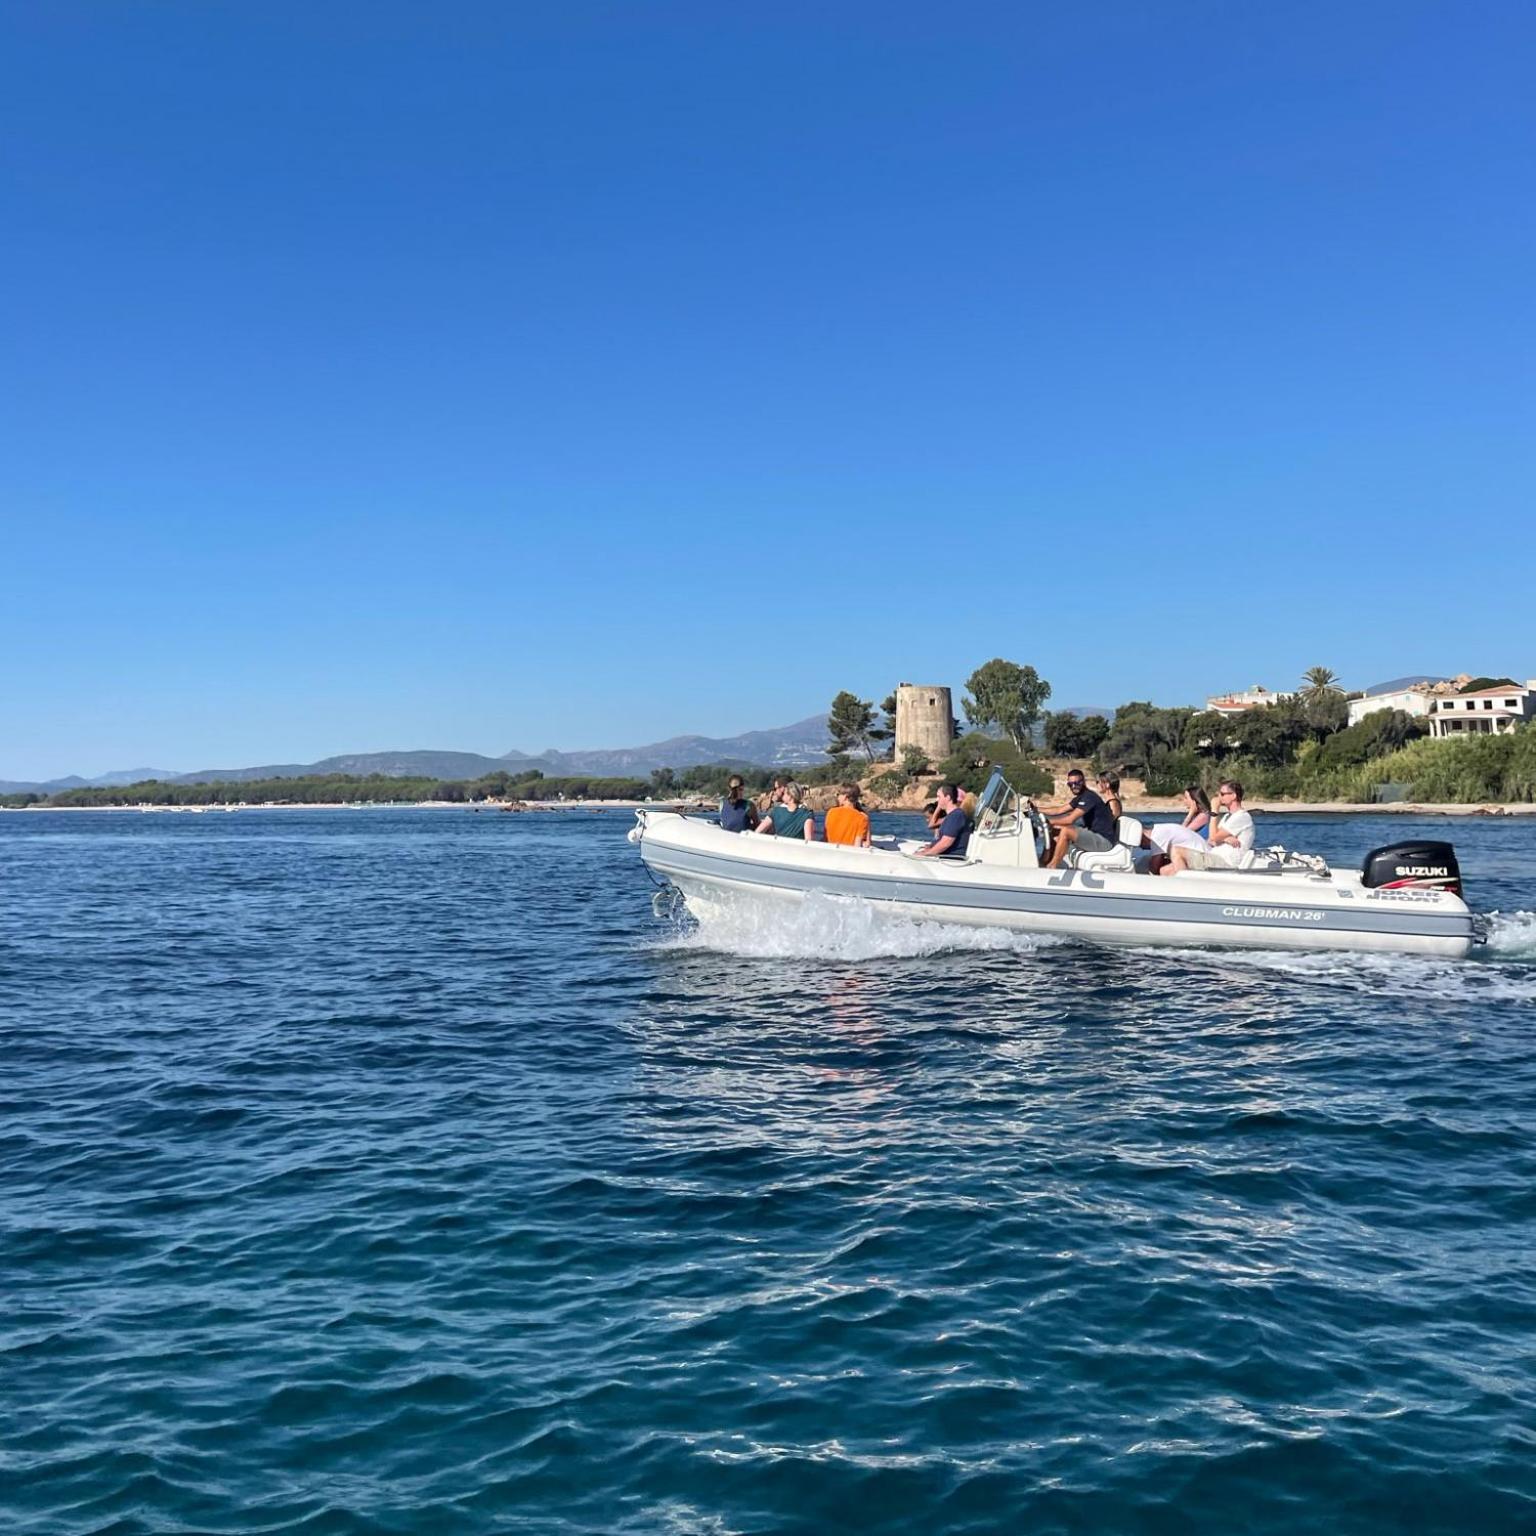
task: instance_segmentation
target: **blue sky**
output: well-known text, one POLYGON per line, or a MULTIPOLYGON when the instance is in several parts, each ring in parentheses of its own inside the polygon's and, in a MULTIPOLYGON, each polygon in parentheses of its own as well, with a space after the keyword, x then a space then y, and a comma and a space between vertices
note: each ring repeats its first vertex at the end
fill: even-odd
POLYGON ((1359 685, 1418 669, 1536 672, 1531 580, 1536 397, 1536 127, 1530 92, 1536 9, 1525 3, 1045 4, 456 4, 4 1, 0 39, 0 777, 278 761, 389 747, 576 748, 787 723, 848 687, 878 699, 899 679, 955 683, 993 654, 1035 664, 1063 703, 1179 702, 1328 664, 1359 685))

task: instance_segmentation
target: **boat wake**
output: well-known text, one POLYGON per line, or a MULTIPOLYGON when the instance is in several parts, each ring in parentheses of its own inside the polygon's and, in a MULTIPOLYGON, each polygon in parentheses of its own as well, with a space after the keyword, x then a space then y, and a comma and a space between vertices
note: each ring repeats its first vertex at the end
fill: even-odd
POLYGON ((1520 911, 1505 913, 1495 911, 1487 914, 1487 941, 1484 954, 1491 961, 1510 960, 1536 962, 1536 912, 1520 911))
POLYGON ((659 943, 661 949, 716 951, 749 958, 858 962, 880 958, 916 958, 950 952, 1012 952, 1026 955, 1058 941, 1047 936, 916 919, 863 900, 812 892, 794 904, 737 894, 725 894, 697 912, 678 918, 678 931, 659 943))
MULTIPOLYGON (((1416 955, 1371 952, 1234 950, 1221 953, 1219 964, 1224 968, 1245 967, 1255 971, 1279 973, 1316 984, 1384 996, 1463 1002, 1536 1002, 1536 912, 1488 913, 1486 943, 1465 960, 1448 960, 1416 955)), ((1201 952, 1201 960, 1217 964, 1214 953, 1201 952)))

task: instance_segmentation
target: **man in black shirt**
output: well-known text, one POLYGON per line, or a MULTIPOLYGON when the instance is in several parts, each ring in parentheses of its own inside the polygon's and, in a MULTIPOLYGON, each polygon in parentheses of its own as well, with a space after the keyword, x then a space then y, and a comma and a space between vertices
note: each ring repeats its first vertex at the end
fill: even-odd
POLYGON ((1071 799, 1064 808, 1046 812, 1050 825, 1057 830, 1052 856, 1045 867, 1052 869, 1059 868, 1072 846, 1084 852, 1111 850, 1115 845, 1115 820, 1101 796, 1086 788, 1083 771, 1075 768, 1069 770, 1066 783, 1071 799))

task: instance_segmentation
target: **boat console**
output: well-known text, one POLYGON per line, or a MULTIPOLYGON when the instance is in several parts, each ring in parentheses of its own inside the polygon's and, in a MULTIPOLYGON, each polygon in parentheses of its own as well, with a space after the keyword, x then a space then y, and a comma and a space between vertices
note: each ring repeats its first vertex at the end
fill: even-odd
POLYGON ((1050 845, 1050 830, 1043 815, 1030 800, 1018 794, 1007 782, 1000 770, 994 769, 978 801, 975 822, 968 846, 969 857, 984 864, 1027 869, 1040 869, 1050 845))

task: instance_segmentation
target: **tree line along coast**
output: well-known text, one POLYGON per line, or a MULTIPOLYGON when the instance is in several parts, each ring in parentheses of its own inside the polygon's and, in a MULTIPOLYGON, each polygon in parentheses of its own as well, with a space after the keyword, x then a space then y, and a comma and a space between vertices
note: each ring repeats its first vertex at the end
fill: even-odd
MULTIPOLYGON (((1395 709, 1381 709, 1349 724, 1350 698, 1329 668, 1310 668, 1297 691, 1234 717, 1214 710, 1130 701, 1113 710, 1113 717, 1045 709, 1052 687, 1033 667, 994 657, 967 678, 962 704, 967 730, 948 718, 926 747, 901 739, 897 693, 877 705, 849 691, 839 691, 828 710, 828 759, 794 769, 795 778, 812 789, 859 781, 872 808, 910 805, 945 780, 978 791, 996 766, 1026 795, 1051 793, 1060 761, 1071 760, 1142 783, 1146 796, 1173 797, 1190 784, 1212 790, 1222 778, 1239 778, 1251 799, 1365 805, 1391 800, 1427 804, 1536 803, 1536 722, 1502 733, 1431 740, 1426 719, 1395 709)), ((0 806, 13 809, 158 806, 321 805, 631 801, 719 798, 735 773, 755 792, 767 789, 780 767, 725 762, 655 770, 649 777, 548 776, 538 770, 497 771, 471 780, 326 774, 244 781, 143 783, 0 795, 0 806)), ((1462 686, 1467 694, 1508 679, 1478 678, 1462 686)), ((948 690, 929 690, 948 714, 948 690)))

